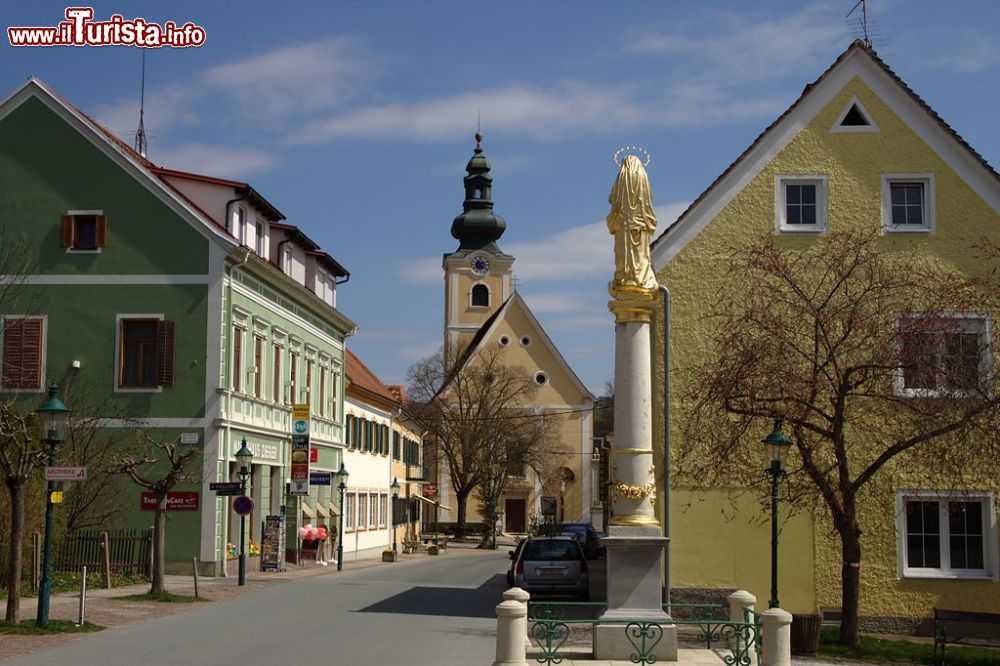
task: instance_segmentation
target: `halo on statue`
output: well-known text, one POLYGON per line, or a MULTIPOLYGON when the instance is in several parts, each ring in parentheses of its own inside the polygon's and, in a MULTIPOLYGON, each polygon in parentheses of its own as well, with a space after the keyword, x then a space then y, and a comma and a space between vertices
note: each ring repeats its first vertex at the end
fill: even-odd
POLYGON ((622 164, 622 155, 633 154, 644 157, 643 166, 644 167, 648 166, 651 160, 651 154, 643 148, 638 146, 624 146, 614 153, 613 162, 620 168, 622 164))

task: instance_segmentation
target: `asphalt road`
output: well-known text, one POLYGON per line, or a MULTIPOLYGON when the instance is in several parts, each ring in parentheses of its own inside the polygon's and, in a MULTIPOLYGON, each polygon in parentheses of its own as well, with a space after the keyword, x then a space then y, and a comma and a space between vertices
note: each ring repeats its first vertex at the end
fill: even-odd
POLYGON ((4 661, 5 666, 69 664, 99 665, 187 665, 322 664, 328 666, 400 665, 411 666, 492 664, 495 648, 495 607, 506 587, 504 576, 508 563, 506 548, 496 552, 456 552, 364 569, 277 583, 260 592, 229 601, 207 604, 160 619, 100 633, 47 650, 4 661))

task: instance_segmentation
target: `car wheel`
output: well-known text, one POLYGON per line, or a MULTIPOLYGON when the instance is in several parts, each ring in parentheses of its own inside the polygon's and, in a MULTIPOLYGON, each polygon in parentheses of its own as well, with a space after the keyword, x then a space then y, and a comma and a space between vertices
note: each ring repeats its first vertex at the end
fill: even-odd
POLYGON ((515 585, 514 577, 512 573, 508 571, 506 575, 507 582, 508 586, 512 587, 516 586, 515 585))

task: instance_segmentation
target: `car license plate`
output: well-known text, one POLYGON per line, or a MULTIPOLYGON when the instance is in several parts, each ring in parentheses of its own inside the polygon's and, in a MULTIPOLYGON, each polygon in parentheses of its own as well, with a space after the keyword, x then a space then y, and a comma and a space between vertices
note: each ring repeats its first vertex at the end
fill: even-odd
POLYGON ((561 567, 543 567, 535 569, 538 575, 562 575, 566 573, 566 569, 561 567))

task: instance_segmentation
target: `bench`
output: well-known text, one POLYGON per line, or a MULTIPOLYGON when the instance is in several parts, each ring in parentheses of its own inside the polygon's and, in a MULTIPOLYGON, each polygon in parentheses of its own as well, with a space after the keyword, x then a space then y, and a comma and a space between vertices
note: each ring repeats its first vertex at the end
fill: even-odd
POLYGON ((421 542, 417 541, 403 540, 403 554, 412 554, 422 545, 421 542))
POLYGON ((1000 634, 1000 614, 994 613, 958 611, 934 608, 934 657, 937 658, 938 649, 940 645, 941 657, 941 663, 945 664, 945 654, 947 645, 956 643, 977 644, 980 637, 967 632, 971 625, 996 625, 1000 634), (961 631, 964 626, 966 632, 961 631))

